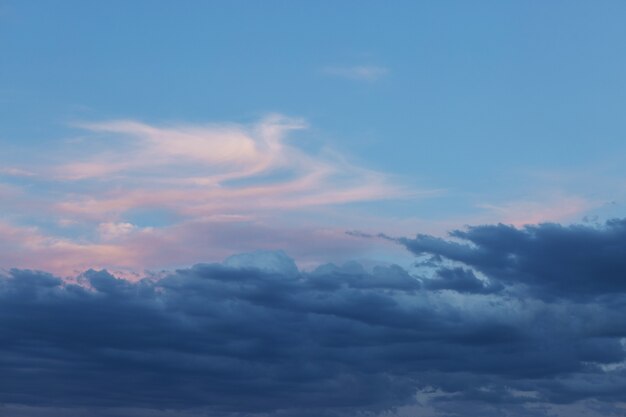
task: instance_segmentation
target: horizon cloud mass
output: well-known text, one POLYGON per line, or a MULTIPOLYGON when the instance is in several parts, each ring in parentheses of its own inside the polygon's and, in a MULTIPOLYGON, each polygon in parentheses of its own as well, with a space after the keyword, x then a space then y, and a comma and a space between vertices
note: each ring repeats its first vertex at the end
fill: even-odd
POLYGON ((220 264, 201 264, 131 282, 105 271, 88 270, 71 282, 45 272, 13 269, 0 276, 0 374, 0 409, 16 414, 25 407, 45 415, 81 415, 151 415, 168 410, 177 415, 244 416, 344 416, 365 413, 380 415, 410 406, 442 416, 483 415, 548 416, 561 406, 618 413, 626 391, 626 326, 623 319, 626 308, 626 220, 611 220, 603 226, 543 224, 522 228, 500 225, 484 225, 450 233, 453 241, 425 235, 397 240, 418 256, 415 272, 393 264, 366 269, 354 262, 339 266, 328 264, 309 272, 300 271, 284 252, 260 252, 235 256, 220 264))

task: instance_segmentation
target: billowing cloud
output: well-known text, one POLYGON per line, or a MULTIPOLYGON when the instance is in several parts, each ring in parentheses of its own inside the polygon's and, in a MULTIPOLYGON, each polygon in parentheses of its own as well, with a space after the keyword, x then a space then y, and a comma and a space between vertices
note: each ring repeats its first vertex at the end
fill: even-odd
POLYGON ((436 279, 430 279, 426 281, 426 288, 433 290, 451 290, 468 293, 486 293, 495 292, 503 289, 502 285, 486 283, 475 276, 472 270, 456 267, 454 268, 441 268, 436 271, 436 279))
POLYGON ((416 255, 429 254, 439 258, 460 263, 482 273, 495 282, 506 285, 522 285, 541 297, 587 297, 606 296, 626 291, 626 220, 615 219, 607 222, 601 227, 582 225, 563 226, 559 224, 547 223, 517 228, 501 224, 471 227, 466 230, 458 230, 451 233, 452 241, 426 235, 419 235, 413 239, 400 239, 401 243, 416 255))
POLYGON ((382 415, 395 409, 428 410, 438 416, 460 416, 475 410, 475 415, 548 416, 560 407, 583 407, 591 402, 615 413, 626 393, 626 327, 623 322, 626 289, 620 285, 624 222, 616 220, 599 229, 580 226, 543 225, 524 229, 501 226, 481 226, 453 234, 466 243, 421 236, 401 241, 421 258, 430 257, 414 273, 397 266, 379 266, 368 270, 358 264, 324 265, 311 272, 301 272, 283 252, 260 252, 235 256, 220 264, 203 264, 130 282, 103 271, 88 270, 73 281, 62 280, 48 273, 25 270, 8 270, 0 280, 0 373, 0 401, 9 410, 27 409, 66 415, 138 415, 295 416, 347 416, 367 412, 382 415))

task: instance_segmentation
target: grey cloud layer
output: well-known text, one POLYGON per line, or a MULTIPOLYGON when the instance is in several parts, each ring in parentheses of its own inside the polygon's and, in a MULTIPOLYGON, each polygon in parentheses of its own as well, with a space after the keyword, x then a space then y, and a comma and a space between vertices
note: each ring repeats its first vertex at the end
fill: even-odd
POLYGON ((113 415, 112 409, 175 410, 203 409, 208 415, 347 416, 363 411, 378 413, 413 402, 417 391, 430 393, 431 405, 443 416, 460 416, 472 410, 482 415, 548 415, 537 404, 567 404, 590 399, 602 402, 609 410, 626 396, 625 350, 622 342, 626 334, 624 284, 626 221, 613 221, 602 227, 543 225, 519 230, 505 226, 482 226, 452 233, 466 243, 425 236, 401 240, 412 252, 430 255, 431 278, 416 277, 398 266, 378 267, 368 272, 357 264, 323 266, 310 273, 301 272, 281 253, 252 256, 235 257, 223 264, 205 264, 131 284, 104 271, 87 271, 81 278, 83 285, 70 284, 43 272, 11 270, 0 281, 0 403, 38 407, 43 409, 90 410, 90 415, 113 415))
POLYGON ((607 222, 602 228, 581 225, 564 226, 556 224, 543 224, 519 229, 501 224, 472 227, 465 231, 458 230, 451 233, 452 237, 462 240, 461 243, 432 237, 427 235, 419 235, 414 239, 399 239, 414 254, 430 254, 462 263, 483 273, 495 282, 508 285, 525 285, 541 297, 587 297, 626 292, 626 220, 615 219, 607 222))

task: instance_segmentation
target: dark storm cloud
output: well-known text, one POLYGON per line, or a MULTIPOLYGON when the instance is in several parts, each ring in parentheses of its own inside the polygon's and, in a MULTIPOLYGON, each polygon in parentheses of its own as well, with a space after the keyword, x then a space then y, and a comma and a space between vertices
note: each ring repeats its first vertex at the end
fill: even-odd
POLYGON ((486 283, 477 278, 471 270, 457 267, 455 268, 441 268, 436 271, 437 279, 429 279, 424 281, 425 288, 432 290, 453 290, 462 293, 492 293, 500 290, 504 287, 496 282, 496 284, 486 283))
POLYGON ((507 285, 526 285, 539 297, 589 297, 626 292, 626 220, 613 220, 598 228, 584 225, 564 226, 556 224, 542 224, 519 229, 501 224, 472 227, 452 232, 451 236, 462 242, 441 239, 426 235, 419 235, 414 239, 399 239, 414 254, 431 254, 461 263, 484 274, 492 281, 507 285))
POLYGON ((626 397, 625 351, 622 341, 626 334, 626 297, 622 297, 619 277, 624 223, 616 221, 601 229, 544 225, 519 230, 505 226, 482 226, 453 234, 466 244, 424 236, 402 242, 417 254, 433 254, 430 278, 418 277, 397 266, 376 267, 369 272, 354 262, 343 266, 325 265, 310 273, 299 272, 282 253, 237 257, 223 264, 205 264, 136 282, 119 279, 105 271, 86 271, 76 285, 42 272, 12 270, 0 279, 0 401, 15 409, 61 410, 92 415, 132 415, 118 410, 175 410, 182 414, 198 408, 210 416, 347 416, 362 412, 376 413, 414 402, 416 392, 434 393, 431 403, 442 415, 454 416, 473 410, 479 415, 547 415, 541 404, 568 404, 585 399, 609 405, 626 397), (585 277, 596 281, 591 297, 582 297, 585 277), (520 283, 535 289, 529 293, 520 283))

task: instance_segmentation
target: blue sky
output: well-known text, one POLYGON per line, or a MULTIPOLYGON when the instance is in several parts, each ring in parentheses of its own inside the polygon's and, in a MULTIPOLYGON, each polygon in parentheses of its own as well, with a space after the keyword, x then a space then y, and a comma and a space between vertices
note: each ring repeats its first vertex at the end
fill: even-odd
MULTIPOLYGON (((382 8, 375 2, 323 2, 290 4, 286 2, 188 2, 184 5, 131 3, 65 2, 61 4, 27 2, 3 2, 2 19, 2 141, 22 148, 49 144, 73 133, 66 125, 74 120, 135 119, 155 123, 252 122, 270 111, 305 118, 313 127, 306 135, 314 146, 327 142, 373 168, 406 176, 410 180, 429 187, 450 189, 458 194, 473 193, 495 200, 531 197, 529 172, 572 171, 615 165, 613 148, 619 146, 625 127, 621 113, 626 96, 623 75, 625 64, 621 2, 553 2, 540 6, 524 2, 432 3, 400 2, 382 8), (333 74, 332 69, 379 68, 384 72, 370 80, 333 74)), ((566 184, 566 192, 592 194, 591 190, 566 184)), ((467 196, 458 203, 472 205, 467 196)))
MULTIPOLYGON (((44 310, 58 301, 72 311, 74 289, 97 319, 101 297, 124 309, 146 302, 146 315, 157 314, 160 287, 166 288, 173 313, 193 316, 177 298, 195 287, 195 279, 217 280, 215 289, 231 294, 220 280, 223 274, 244 280, 251 267, 260 274, 252 285, 259 294, 277 284, 281 309, 263 318, 290 322, 341 306, 338 322, 309 322, 324 341, 345 325, 363 345, 374 339, 382 353, 394 351, 387 340, 396 336, 393 320, 404 320, 404 312, 383 308, 382 324, 366 314, 366 299, 430 315, 441 332, 427 337, 464 342, 439 347, 460 356, 477 354, 479 364, 441 360, 430 371, 415 364, 414 373, 384 375, 386 356, 376 358, 376 383, 362 380, 346 358, 336 360, 367 391, 389 376, 400 391, 450 399, 419 409, 422 416, 459 416, 465 406, 484 416, 505 414, 493 404, 505 403, 510 416, 574 415, 581 410, 624 410, 614 392, 594 391, 580 382, 586 379, 601 387, 605 371, 623 381, 625 332, 610 316, 593 331, 572 324, 564 336, 576 341, 570 350, 556 336, 545 339, 550 349, 542 351, 539 333, 528 330, 548 314, 547 333, 559 329, 569 310, 583 322, 593 311, 622 310, 623 225, 612 219, 624 216, 626 200, 626 117, 626 3, 619 1, 445 1, 184 1, 0 1, 0 261, 0 298, 24 290, 24 305, 44 310), (506 351, 488 344, 499 331, 513 335, 537 357, 531 368, 555 361, 560 365, 543 376, 498 371, 506 351), (485 384, 471 392, 442 382, 448 373, 468 373, 466 384, 485 384), (576 282, 575 292, 552 269, 571 260, 576 282), (458 334, 454 317, 462 316, 474 335, 458 334), (485 350, 462 344, 485 333, 485 350), (301 277, 299 284, 274 283, 276 275, 291 280, 293 273, 301 277), (385 325, 385 337, 360 330, 385 325), (519 406, 520 391, 539 399, 519 406), (206 270, 192 265, 227 260, 206 270), (493 388, 508 383, 506 394, 493 388), (295 300, 306 306, 294 313, 295 300), (530 298, 527 315, 520 306, 530 298), (42 301, 26 295, 44 293, 42 301)), ((416 412, 406 395, 391 390, 367 405, 349 403, 353 413, 368 410, 383 414, 397 407, 412 416, 416 412)), ((259 405, 258 416, 308 415, 295 406, 299 393, 290 402, 259 405)), ((270 308, 268 298, 254 304, 244 290, 232 295, 241 311, 270 308)), ((32 402, 16 402, 11 416, 55 415, 59 409, 31 410, 32 402)), ((108 322, 103 330, 119 337, 113 350, 145 341, 120 334, 108 322)), ((189 416, 205 413, 206 404, 184 391, 176 399, 195 401, 189 416)), ((332 401, 320 401, 316 416, 339 416, 332 401)), ((138 417, 155 411, 120 399, 115 412, 138 406, 138 417)), ((138 398, 159 398, 166 387, 154 386, 137 393, 138 398)), ((431 346, 407 336, 407 346, 428 356, 431 346)), ((318 371, 343 387, 350 385, 326 367, 318 371)), ((19 392, 8 394, 0 382, 0 402, 13 403, 19 392)), ((97 409, 95 400, 85 406, 92 415, 118 415, 97 409)), ((223 319, 225 327, 238 323, 239 309, 223 319)), ((78 413, 75 398, 66 392, 67 406, 78 413)), ((240 400, 227 398, 222 405, 235 413, 232 405, 240 400)), ((261 339, 271 345, 276 334, 262 334, 261 339)), ((182 357, 188 353, 183 345, 173 347, 182 357)), ((57 343, 37 333, 43 345, 57 343)), ((257 336, 244 332, 245 345, 257 336)), ((70 376, 52 369, 61 381, 70 376)), ((97 355, 87 360, 117 360, 97 355)))
MULTIPOLYGON (((152 126, 255 125, 272 114, 298 120, 307 127, 291 132, 287 142, 307 154, 330 151, 352 165, 388 176, 384 183, 410 191, 403 196, 377 195, 282 216, 312 228, 359 229, 372 233, 397 234, 420 231, 441 234, 462 225, 495 222, 515 224, 609 218, 623 209, 623 167, 619 154, 626 125, 621 113, 626 100, 623 8, 621 2, 552 2, 540 5, 523 2, 398 2, 382 7, 375 2, 187 2, 182 5, 165 2, 74 2, 52 3, 2 2, 0 90, 3 121, 0 130, 4 184, 17 184, 20 194, 51 194, 48 200, 62 201, 81 193, 82 185, 61 180, 51 184, 9 174, 85 159, 107 147, 94 148, 82 124, 129 120, 152 126)), ((13 225, 40 227, 41 234, 86 242, 94 239, 87 232, 97 226, 96 220, 79 231, 59 228, 60 215, 24 214, 22 210, 4 210, 4 221, 13 225)), ((135 223, 140 212, 140 226, 158 227, 171 224, 173 217, 158 207, 133 209, 114 218, 96 219, 102 223, 135 223)), ((399 254, 380 253, 376 256, 397 261, 399 254)), ((272 227, 290 228, 274 220, 268 220, 272 227)), ((49 179, 52 174, 41 169, 37 174, 49 179)), ((199 261, 192 254, 183 263, 199 261)))

